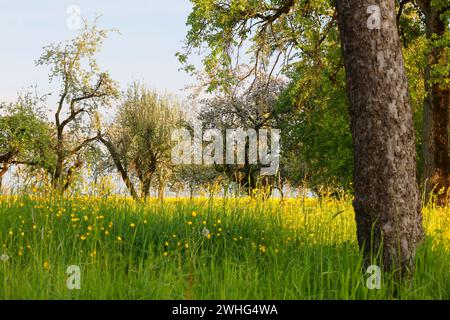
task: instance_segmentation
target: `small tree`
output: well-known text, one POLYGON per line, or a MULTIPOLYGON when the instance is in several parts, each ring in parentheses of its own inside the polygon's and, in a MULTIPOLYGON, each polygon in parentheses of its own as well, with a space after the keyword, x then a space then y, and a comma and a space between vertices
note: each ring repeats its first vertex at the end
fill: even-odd
MULTIPOLYGON (((176 128, 180 118, 178 110, 178 105, 169 98, 161 96, 135 81, 126 91, 114 124, 109 130, 108 135, 99 139, 108 149, 114 163, 131 194, 134 198, 138 197, 133 181, 137 179, 141 193, 140 198, 144 200, 148 198, 153 177, 157 170, 163 168, 166 173, 170 168, 170 162, 171 150, 173 143, 171 139, 172 130, 176 128)), ((163 177, 160 173, 159 180, 161 189, 164 182, 163 177)))
POLYGON ((53 147, 53 152, 56 159, 54 166, 51 168, 52 184, 55 189, 67 189, 70 184, 70 178, 75 170, 79 169, 83 163, 82 151, 89 145, 98 140, 101 134, 89 119, 93 119, 101 106, 108 106, 114 98, 118 97, 119 92, 116 83, 112 80, 107 72, 101 72, 94 58, 108 34, 108 30, 98 29, 95 23, 91 26, 86 22, 77 37, 67 42, 48 45, 36 63, 38 66, 45 65, 50 67, 49 81, 59 80, 60 88, 56 110, 54 116, 55 143, 53 147))
MULTIPOLYGON (((277 107, 278 97, 284 89, 286 84, 282 79, 273 77, 263 72, 258 72, 254 81, 248 81, 245 76, 251 69, 250 67, 242 66, 236 73, 236 80, 237 84, 232 91, 218 92, 211 98, 201 100, 201 110, 199 116, 199 120, 205 129, 218 129, 224 132, 228 129, 241 128, 245 130, 250 129, 258 130, 263 129, 275 128, 279 126, 280 120, 283 115, 277 107)), ((253 191, 259 186, 265 187, 271 190, 275 182, 273 177, 264 177, 260 176, 261 164, 250 164, 246 158, 246 163, 237 165, 215 165, 218 172, 225 173, 230 179, 238 184, 240 188, 248 194, 253 195, 253 191)), ((249 145, 246 141, 246 151, 249 145)))
POLYGON ((16 102, 8 104, 4 103, 0 104, 0 108, 4 113, 0 118, 0 188, 2 178, 9 170, 14 165, 26 165, 37 168, 46 168, 51 165, 53 158, 46 156, 50 151, 51 141, 50 130, 50 126, 43 118, 42 114, 37 107, 41 100, 33 96, 29 93, 20 96, 16 102))
POLYGON ((174 185, 179 187, 178 189, 182 191, 188 191, 190 199, 193 199, 195 195, 201 188, 214 181, 220 177, 220 173, 212 166, 202 165, 203 166, 195 165, 182 165, 176 168, 173 180, 174 181, 174 185))

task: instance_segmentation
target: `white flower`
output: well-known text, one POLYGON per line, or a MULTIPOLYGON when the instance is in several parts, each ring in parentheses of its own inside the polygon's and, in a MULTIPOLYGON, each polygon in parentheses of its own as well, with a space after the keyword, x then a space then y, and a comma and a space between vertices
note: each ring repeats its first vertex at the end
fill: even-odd
POLYGON ((2 254, 0 257, 0 261, 5 262, 8 260, 9 260, 9 256, 6 254, 2 254))
POLYGON ((202 233, 201 231, 202 236, 207 237, 210 233, 210 232, 206 227, 204 229, 203 227, 202 233))

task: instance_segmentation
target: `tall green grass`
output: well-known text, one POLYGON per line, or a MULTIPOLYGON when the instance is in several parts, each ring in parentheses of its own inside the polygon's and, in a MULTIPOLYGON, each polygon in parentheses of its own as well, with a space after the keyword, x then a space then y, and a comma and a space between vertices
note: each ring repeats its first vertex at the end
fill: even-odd
POLYGON ((146 204, 136 204, 127 199, 113 198, 71 198, 2 197, 0 202, 0 253, 10 258, 6 261, 0 261, 0 299, 450 299, 450 257, 448 251, 446 234, 450 229, 446 212, 427 210, 425 222, 429 235, 417 254, 415 277, 398 284, 387 274, 382 275, 381 290, 369 290, 366 285, 367 276, 362 271, 362 261, 356 241, 354 217, 350 202, 343 201, 289 200, 285 202, 242 199, 211 199, 152 201, 146 204), (68 290, 66 269, 70 265, 78 265, 81 269, 81 290, 68 290), (206 237, 205 227, 210 233, 210 238, 206 237))

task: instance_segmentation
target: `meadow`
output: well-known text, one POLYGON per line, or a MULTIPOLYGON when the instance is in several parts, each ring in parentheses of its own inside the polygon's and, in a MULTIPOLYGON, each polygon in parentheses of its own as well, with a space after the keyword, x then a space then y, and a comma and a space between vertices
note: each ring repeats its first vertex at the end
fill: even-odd
POLYGON ((356 240, 356 226, 350 200, 288 199, 284 201, 243 198, 214 198, 150 200, 144 204, 135 202, 128 198, 74 197, 2 196, 0 200, 0 299, 450 299, 450 216, 448 209, 424 208, 424 225, 427 236, 416 257, 416 273, 412 279, 398 284, 388 273, 383 275, 380 290, 369 290, 366 285, 367 276, 362 271, 362 262, 356 240), (81 290, 68 290, 66 269, 71 265, 79 266, 81 271, 81 290))

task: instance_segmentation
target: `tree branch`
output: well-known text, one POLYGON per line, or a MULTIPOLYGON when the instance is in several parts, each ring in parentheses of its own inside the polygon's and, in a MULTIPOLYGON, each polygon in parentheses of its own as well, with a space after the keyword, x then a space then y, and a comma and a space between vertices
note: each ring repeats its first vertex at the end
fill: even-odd
POLYGON ((404 9, 405 5, 411 2, 411 0, 401 0, 399 3, 399 8, 396 19, 397 20, 397 24, 399 25, 400 19, 404 9))
POLYGON ((102 136, 100 136, 99 141, 108 149, 115 164, 117 169, 121 175, 122 179, 123 180, 131 195, 135 200, 139 200, 139 198, 134 186, 130 179, 127 171, 123 166, 118 152, 112 142, 106 139, 102 136))
POLYGON ((91 143, 98 140, 102 137, 102 134, 100 132, 97 136, 89 138, 85 140, 77 147, 68 152, 68 156, 71 156, 76 154, 77 153, 82 149, 91 143))

